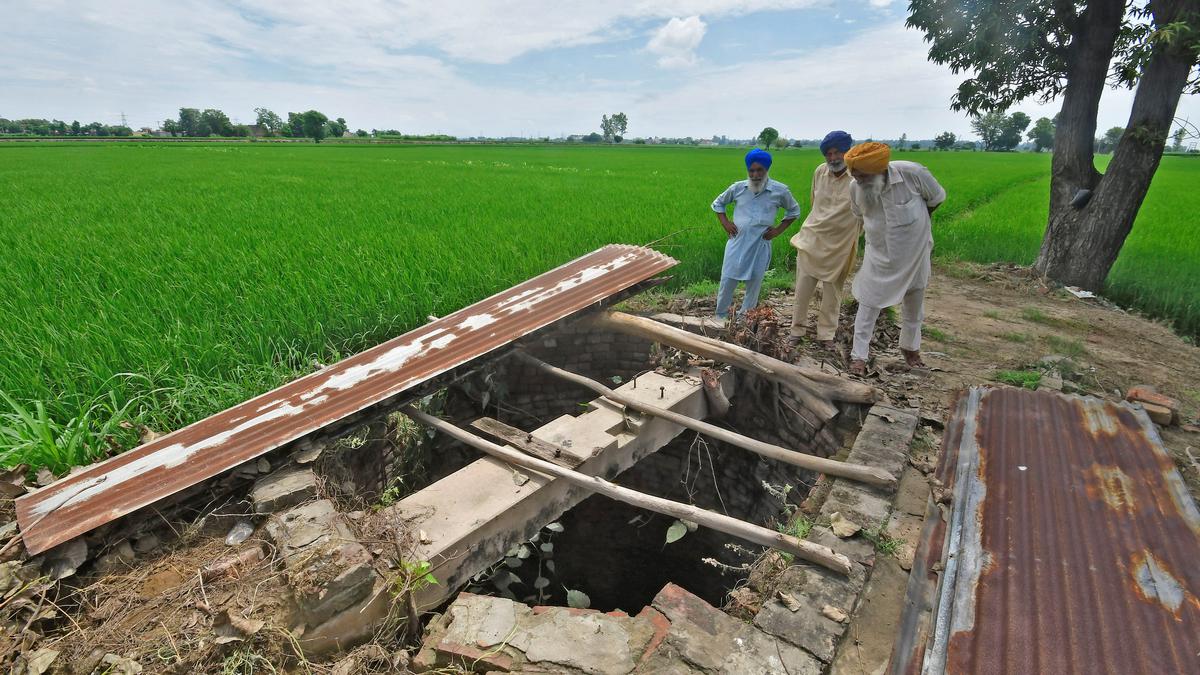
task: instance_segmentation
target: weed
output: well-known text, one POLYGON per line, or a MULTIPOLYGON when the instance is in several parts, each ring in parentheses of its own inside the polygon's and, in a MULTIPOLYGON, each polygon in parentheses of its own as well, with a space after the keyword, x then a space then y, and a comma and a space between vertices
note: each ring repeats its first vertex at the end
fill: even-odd
POLYGON ((877 553, 889 556, 894 555, 899 548, 901 541, 890 536, 886 531, 885 525, 882 523, 873 528, 863 529, 861 533, 863 537, 872 543, 877 553))
POLYGON ((1028 321, 1056 328, 1063 329, 1086 330, 1088 327, 1086 323, 1073 319, 1067 319, 1050 316, 1037 307, 1024 307, 1021 313, 1022 318, 1028 321))
POLYGON ((689 297, 700 298, 704 298, 715 297, 719 288, 719 282, 706 279, 689 284, 683 288, 683 293, 689 297))
POLYGON ((1034 337, 1028 333, 1008 332, 1000 335, 1001 338, 1007 341, 1018 343, 1025 343, 1030 342, 1034 337))
POLYGON ((1040 372, 1029 370, 1000 370, 993 373, 992 378, 995 381, 1019 387, 1035 390, 1038 388, 1042 375, 1040 372))
POLYGON ((995 310, 987 310, 982 313, 984 317, 993 319, 998 320, 1002 318, 999 312, 995 310))
POLYGON ((922 326, 922 335, 927 338, 942 343, 947 343, 951 341, 950 337, 944 331, 932 326, 922 326))
POLYGON ((1046 343, 1055 353, 1071 358, 1079 358, 1087 355, 1088 351, 1081 340, 1076 340, 1065 338, 1055 335, 1046 335, 1044 339, 1046 343))

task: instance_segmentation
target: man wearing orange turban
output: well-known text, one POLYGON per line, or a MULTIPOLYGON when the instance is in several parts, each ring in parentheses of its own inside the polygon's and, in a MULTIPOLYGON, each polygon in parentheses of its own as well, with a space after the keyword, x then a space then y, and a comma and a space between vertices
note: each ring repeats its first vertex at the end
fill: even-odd
POLYGON ((924 290, 929 281, 932 245, 931 214, 946 198, 946 192, 923 165, 907 161, 890 161, 890 148, 884 143, 868 142, 852 147, 843 158, 855 182, 851 189, 851 210, 863 220, 866 243, 862 265, 852 284, 852 290, 858 304, 849 372, 859 375, 865 374, 875 323, 882 308, 900 304, 902 308, 900 349, 909 367, 924 367, 919 351, 923 314, 924 290))

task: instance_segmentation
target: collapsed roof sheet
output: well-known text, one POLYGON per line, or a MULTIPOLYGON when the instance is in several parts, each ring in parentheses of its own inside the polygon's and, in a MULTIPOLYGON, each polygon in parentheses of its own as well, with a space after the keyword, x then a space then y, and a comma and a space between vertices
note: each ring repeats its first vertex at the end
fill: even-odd
POLYGON ((16 500, 18 524, 28 552, 37 553, 221 473, 294 440, 335 423, 501 347, 521 337, 623 291, 674 266, 678 261, 647 248, 612 244, 456 312, 326 368, 84 470, 16 500))
POLYGON ((936 673, 1135 673, 1200 672, 1200 513, 1146 413, 1124 403, 1016 389, 975 387, 962 395, 946 434, 938 478, 954 493, 950 512, 942 518, 932 510, 910 583, 906 612, 892 662, 893 671, 936 673), (923 629, 913 629, 922 606, 933 610, 923 629))

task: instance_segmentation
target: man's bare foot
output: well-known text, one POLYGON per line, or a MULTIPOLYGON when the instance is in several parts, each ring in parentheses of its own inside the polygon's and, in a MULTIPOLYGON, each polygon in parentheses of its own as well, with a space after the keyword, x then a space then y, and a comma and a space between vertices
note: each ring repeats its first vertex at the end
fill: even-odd
POLYGON ((907 365, 911 368, 923 368, 927 367, 921 358, 919 350, 910 350, 900 349, 901 352, 905 359, 907 365))
POLYGON ((867 366, 866 361, 859 359, 852 359, 847 370, 851 375, 862 376, 866 376, 867 366))

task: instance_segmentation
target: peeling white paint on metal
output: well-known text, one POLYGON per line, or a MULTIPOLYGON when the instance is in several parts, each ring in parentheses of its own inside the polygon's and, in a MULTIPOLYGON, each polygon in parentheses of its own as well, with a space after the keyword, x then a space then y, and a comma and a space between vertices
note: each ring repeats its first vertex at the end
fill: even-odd
POLYGON ((496 322, 498 319, 489 313, 471 315, 458 324, 459 328, 470 331, 485 327, 496 322))
POLYGON ((35 516, 40 516, 62 507, 71 502, 84 500, 118 486, 149 471, 157 469, 169 469, 184 463, 197 453, 212 447, 223 444, 232 437, 271 420, 300 414, 309 408, 320 405, 328 396, 321 396, 298 406, 282 401, 273 409, 196 443, 187 445, 175 443, 97 476, 90 478, 84 483, 62 490, 58 495, 37 503, 31 511, 35 516))

